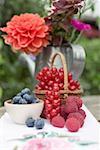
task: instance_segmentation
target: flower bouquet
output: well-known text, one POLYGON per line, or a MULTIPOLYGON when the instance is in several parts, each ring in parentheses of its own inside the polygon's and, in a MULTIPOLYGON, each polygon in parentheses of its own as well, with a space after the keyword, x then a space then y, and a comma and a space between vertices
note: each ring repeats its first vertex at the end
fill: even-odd
MULTIPOLYGON (((47 47, 47 45, 55 45, 57 46, 66 45, 67 42, 76 43, 83 32, 87 30, 91 30, 91 26, 80 21, 80 19, 82 15, 87 9, 85 0, 50 0, 50 12, 47 17, 42 18, 37 14, 26 13, 18 16, 16 15, 8 22, 6 27, 0 29, 2 31, 5 33, 3 36, 5 43, 11 45, 14 52, 18 52, 19 51, 24 52, 28 54, 32 53, 33 55, 37 55, 42 52, 43 48, 43 47, 47 47)), ((93 2, 89 7, 90 9, 93 5, 93 2)))

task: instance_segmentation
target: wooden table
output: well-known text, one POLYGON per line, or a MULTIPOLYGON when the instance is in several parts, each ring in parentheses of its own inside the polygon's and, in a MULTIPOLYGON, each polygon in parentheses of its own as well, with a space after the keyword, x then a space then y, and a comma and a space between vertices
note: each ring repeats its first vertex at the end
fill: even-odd
MULTIPOLYGON (((98 96, 89 96, 83 97, 84 103, 85 105, 94 116, 99 122, 100 120, 100 95, 98 96)), ((4 114, 5 110, 4 107, 1 107, 0 110, 0 117, 4 114)))

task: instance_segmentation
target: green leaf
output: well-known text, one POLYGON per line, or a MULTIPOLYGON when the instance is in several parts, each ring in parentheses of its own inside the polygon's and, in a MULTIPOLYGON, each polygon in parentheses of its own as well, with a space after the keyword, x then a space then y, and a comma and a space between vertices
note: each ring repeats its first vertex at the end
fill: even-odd
POLYGON ((0 88, 0 100, 2 96, 3 95, 3 91, 1 87, 0 88))

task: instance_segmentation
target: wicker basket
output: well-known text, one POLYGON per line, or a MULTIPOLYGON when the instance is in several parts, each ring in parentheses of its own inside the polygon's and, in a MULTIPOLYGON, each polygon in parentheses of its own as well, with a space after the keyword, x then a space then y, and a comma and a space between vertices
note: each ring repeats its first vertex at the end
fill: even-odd
MULTIPOLYGON (((80 87, 79 91, 78 89, 73 91, 69 90, 68 87, 68 72, 67 65, 64 55, 60 52, 58 52, 56 53, 51 57, 51 62, 50 60, 51 64, 51 69, 54 65, 54 62, 56 57, 59 56, 60 56, 60 60, 61 59, 64 71, 64 90, 60 90, 60 92, 59 90, 61 98, 65 99, 64 98, 69 96, 67 95, 72 95, 81 96, 83 92, 82 88, 80 87)), ((46 90, 39 90, 35 89, 34 92, 38 98, 44 100, 45 98, 45 96, 46 90)))

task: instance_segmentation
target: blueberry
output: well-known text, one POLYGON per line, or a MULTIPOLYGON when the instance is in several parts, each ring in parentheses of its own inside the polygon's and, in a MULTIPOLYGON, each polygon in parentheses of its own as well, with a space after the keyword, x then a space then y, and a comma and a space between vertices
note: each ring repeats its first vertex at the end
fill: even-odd
POLYGON ((29 127, 34 127, 35 120, 32 118, 28 118, 25 122, 26 126, 29 127))
POLYGON ((28 94, 29 94, 30 96, 31 92, 29 88, 26 88, 21 91, 21 95, 28 94))
POLYGON ((35 103, 39 103, 40 102, 39 99, 36 99, 35 103))
POLYGON ((17 96, 21 96, 21 93, 18 93, 17 96))
POLYGON ((31 95, 25 94, 24 93, 23 98, 28 102, 26 103, 30 103, 28 104, 32 103, 32 101, 33 97, 31 95))
POLYGON ((32 98, 32 103, 36 103, 36 99, 34 98, 32 98))
POLYGON ((12 103, 14 104, 18 104, 21 98, 21 96, 15 96, 14 98, 13 96, 12 103))
POLYGON ((39 103, 39 100, 37 98, 33 98, 32 101, 32 103, 39 103))
POLYGON ((19 101, 19 104, 27 104, 27 101, 25 99, 21 98, 19 101))
POLYGON ((43 128, 45 124, 44 120, 42 119, 38 119, 35 121, 35 125, 36 129, 43 129, 43 128))

